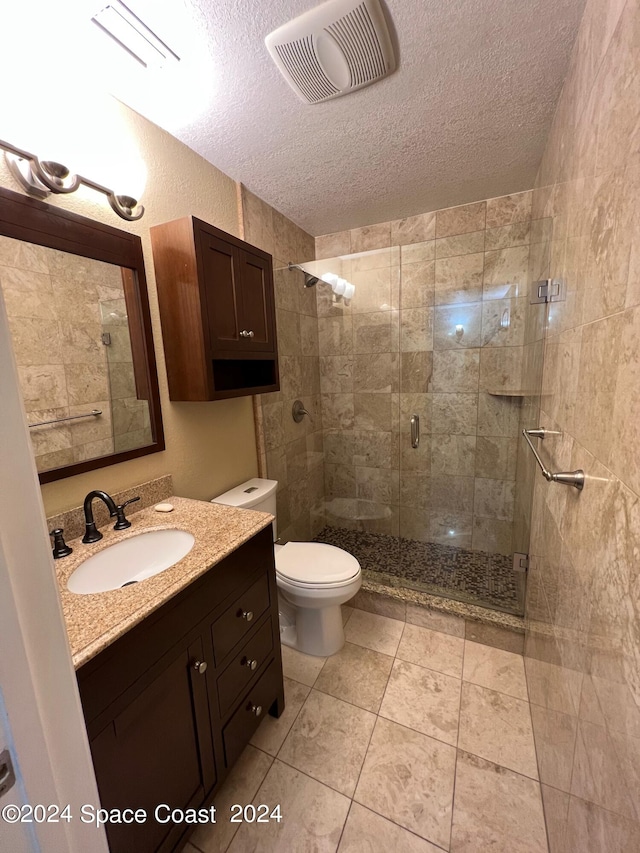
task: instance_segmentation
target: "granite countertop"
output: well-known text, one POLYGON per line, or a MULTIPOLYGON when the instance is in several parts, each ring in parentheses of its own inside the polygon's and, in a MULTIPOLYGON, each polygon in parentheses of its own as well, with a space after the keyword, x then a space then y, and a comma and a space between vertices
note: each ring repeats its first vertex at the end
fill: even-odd
POLYGON ((175 507, 171 513, 156 512, 152 507, 130 515, 131 527, 124 531, 113 531, 113 522, 100 529, 105 538, 91 545, 83 545, 80 538, 67 542, 74 550, 70 556, 55 561, 61 599, 74 666, 78 669, 105 648, 268 525, 274 518, 269 514, 178 497, 171 497, 164 500, 175 507), (111 591, 85 595, 72 593, 66 587, 71 574, 84 560, 108 546, 145 531, 173 528, 189 532, 196 538, 192 550, 174 566, 144 581, 111 591))

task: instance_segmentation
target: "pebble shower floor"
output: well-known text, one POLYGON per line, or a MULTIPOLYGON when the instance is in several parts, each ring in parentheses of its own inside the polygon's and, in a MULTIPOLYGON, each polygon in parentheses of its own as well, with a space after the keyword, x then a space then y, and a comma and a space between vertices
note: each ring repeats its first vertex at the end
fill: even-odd
POLYGON ((521 613, 512 561, 512 557, 380 534, 363 532, 328 526, 317 535, 315 540, 339 547, 354 555, 359 562, 364 573, 369 573, 370 578, 394 586, 402 586, 433 594, 516 614, 521 613))

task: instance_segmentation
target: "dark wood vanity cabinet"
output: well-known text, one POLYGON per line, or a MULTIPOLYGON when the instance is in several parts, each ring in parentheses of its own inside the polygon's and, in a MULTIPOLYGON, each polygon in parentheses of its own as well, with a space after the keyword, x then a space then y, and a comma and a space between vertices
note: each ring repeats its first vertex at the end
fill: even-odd
POLYGON ((194 583, 82 667, 77 675, 102 806, 106 809, 145 809, 148 816, 143 824, 108 824, 106 828, 111 853, 168 853, 178 848, 193 825, 158 822, 153 815, 160 804, 179 809, 196 808, 215 802, 216 791, 267 712, 279 717, 284 707, 284 700, 272 538, 270 526, 243 545, 194 583))
POLYGON ((176 401, 202 401, 279 390, 272 260, 270 255, 194 217, 186 218, 152 227, 151 236, 169 384, 170 398, 176 401))

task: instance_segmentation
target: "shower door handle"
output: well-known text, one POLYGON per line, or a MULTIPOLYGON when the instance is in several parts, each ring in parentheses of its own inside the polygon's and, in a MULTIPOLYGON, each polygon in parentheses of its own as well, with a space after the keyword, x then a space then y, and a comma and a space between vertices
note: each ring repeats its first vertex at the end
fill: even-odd
POLYGON ((414 449, 418 448, 420 440, 420 420, 418 414, 413 414, 410 420, 411 432, 411 445, 414 449))

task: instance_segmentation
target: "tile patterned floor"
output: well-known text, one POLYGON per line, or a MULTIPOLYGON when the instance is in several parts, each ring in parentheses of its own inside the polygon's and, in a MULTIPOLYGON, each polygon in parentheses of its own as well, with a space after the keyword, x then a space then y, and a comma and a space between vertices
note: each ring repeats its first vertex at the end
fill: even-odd
POLYGON ((389 853, 440 853, 444 850, 453 853, 547 853, 547 842, 522 656, 364 611, 345 609, 347 643, 341 652, 327 659, 310 657, 283 647, 286 709, 279 721, 266 717, 216 798, 219 823, 196 828, 184 853, 389 853), (225 818, 232 803, 281 804, 282 823, 232 825, 225 818))
POLYGON ((520 615, 522 608, 511 557, 381 534, 361 532, 334 527, 325 527, 314 540, 342 548, 357 557, 366 577, 396 586, 400 585, 421 591, 520 615))

